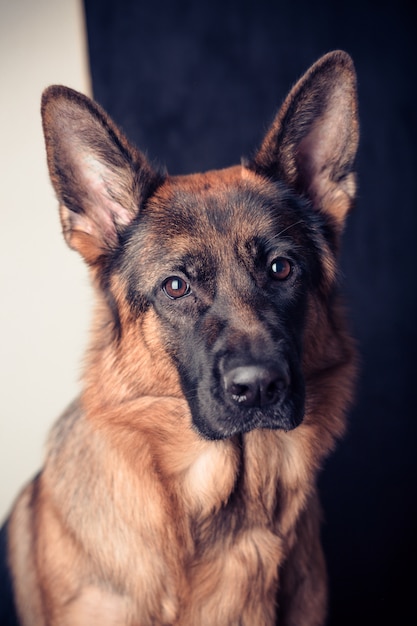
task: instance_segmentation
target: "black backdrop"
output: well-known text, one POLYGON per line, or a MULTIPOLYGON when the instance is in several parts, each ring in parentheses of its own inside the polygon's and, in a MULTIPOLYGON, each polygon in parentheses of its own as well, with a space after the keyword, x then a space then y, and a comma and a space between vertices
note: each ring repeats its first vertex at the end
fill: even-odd
POLYGON ((172 175, 230 165, 252 152, 290 86, 321 54, 339 47, 351 53, 358 71, 362 136, 358 160, 359 198, 346 230, 343 256, 344 288, 350 303, 352 326, 361 347, 362 370, 356 405, 351 414, 348 435, 327 463, 321 480, 325 517, 323 533, 331 581, 331 626, 400 624, 412 616, 416 550, 416 445, 417 421, 415 408, 416 290, 416 161, 415 154, 417 121, 415 65, 417 32, 412 2, 296 0, 256 0, 192 2, 184 0, 85 0, 94 96, 148 156, 165 164, 172 175))

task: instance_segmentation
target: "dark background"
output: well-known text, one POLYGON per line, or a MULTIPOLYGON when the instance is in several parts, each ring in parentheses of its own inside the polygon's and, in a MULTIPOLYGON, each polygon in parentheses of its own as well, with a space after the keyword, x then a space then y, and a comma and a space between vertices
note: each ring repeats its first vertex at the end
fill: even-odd
POLYGON ((291 85, 321 54, 340 47, 352 54, 358 74, 362 134, 357 166, 359 174, 359 200, 346 229, 343 254, 344 288, 350 304, 352 326, 359 343, 362 357, 361 379, 347 437, 327 463, 321 481, 325 518, 323 534, 331 582, 330 626, 398 625, 413 620, 415 598, 417 423, 415 408, 416 370, 414 363, 416 344, 416 134, 417 126, 415 17, 411 2, 325 1, 212 0, 203 3, 184 0, 85 0, 94 96, 148 156, 166 165, 172 175, 229 165, 252 153, 291 85))

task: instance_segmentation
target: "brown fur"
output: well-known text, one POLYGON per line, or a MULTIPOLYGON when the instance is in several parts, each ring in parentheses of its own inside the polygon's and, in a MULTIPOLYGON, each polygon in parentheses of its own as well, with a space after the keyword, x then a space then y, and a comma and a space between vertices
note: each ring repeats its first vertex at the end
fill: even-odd
MULTIPOLYGON (((158 177, 102 111, 84 97, 63 88, 51 88, 43 98, 43 115, 49 167, 60 204, 65 238, 88 262, 97 291, 97 310, 81 396, 58 421, 51 434, 42 474, 21 493, 9 520, 9 554, 17 608, 22 624, 29 626, 151 626, 272 626, 318 626, 324 623, 326 608, 326 571, 319 536, 320 509, 315 480, 324 458, 344 431, 345 411, 351 400, 354 374, 354 351, 335 292, 337 241, 354 193, 352 167, 357 141, 355 77, 349 56, 338 51, 321 59, 292 90, 254 159, 245 166, 184 177, 158 177), (140 253, 148 262, 141 280, 144 291, 160 277, 154 260, 164 239, 166 207, 186 204, 191 196, 208 208, 214 196, 226 206, 232 188, 260 198, 270 198, 275 179, 307 200, 309 209, 322 214, 332 234, 320 249, 321 287, 309 290, 305 307, 302 360, 306 397, 303 422, 292 430, 259 428, 215 440, 206 438, 194 426, 172 350, 173 339, 157 311, 137 295, 127 297, 133 276, 114 258, 139 210, 156 218, 161 213, 161 223, 141 245, 140 253)), ((202 210, 192 236, 218 260, 217 292, 234 314, 229 342, 264 340, 238 274, 234 251, 202 210)), ((270 218, 258 210, 252 220, 236 221, 237 241, 245 242, 252 233, 270 225, 270 218)), ((173 251, 177 257, 188 251, 190 237, 179 225, 173 251)), ((215 341, 219 330, 214 315, 202 326, 208 343, 215 341)))

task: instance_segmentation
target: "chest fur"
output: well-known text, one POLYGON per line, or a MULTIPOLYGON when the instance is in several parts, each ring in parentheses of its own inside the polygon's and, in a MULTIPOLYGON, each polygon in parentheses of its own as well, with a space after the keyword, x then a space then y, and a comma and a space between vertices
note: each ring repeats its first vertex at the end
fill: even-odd
POLYGON ((190 537, 189 558, 185 568, 189 592, 181 623, 188 624, 210 623, 235 624, 269 624, 273 622, 279 570, 293 541, 292 530, 305 500, 306 491, 297 457, 297 447, 291 440, 283 441, 283 434, 253 432, 238 441, 208 449, 192 463, 183 477, 182 486, 185 496, 190 537))
MULTIPOLYGON (((75 534, 86 558, 77 553, 84 565, 74 581, 74 589, 90 585, 97 575, 91 572, 91 561, 99 564, 102 579, 118 598, 121 590, 127 604, 119 623, 155 623, 188 626, 219 624, 265 625, 274 623, 275 601, 279 571, 293 540, 293 529, 308 491, 305 446, 303 455, 298 442, 303 426, 294 433, 255 431, 237 439, 214 442, 199 440, 187 430, 177 430, 176 437, 162 437, 160 429, 145 430, 147 412, 142 411, 140 446, 133 437, 131 448, 118 446, 117 427, 110 438, 84 420, 75 421, 73 437, 86 442, 83 457, 89 468, 90 480, 84 484, 82 503, 76 480, 72 446, 63 445, 57 455, 51 456, 43 481, 53 490, 68 529, 75 534), (105 509, 87 504, 98 500, 106 503, 105 509)), ((123 427, 119 439, 125 443, 126 435, 123 427)), ((56 561, 56 550, 50 559, 56 561)))

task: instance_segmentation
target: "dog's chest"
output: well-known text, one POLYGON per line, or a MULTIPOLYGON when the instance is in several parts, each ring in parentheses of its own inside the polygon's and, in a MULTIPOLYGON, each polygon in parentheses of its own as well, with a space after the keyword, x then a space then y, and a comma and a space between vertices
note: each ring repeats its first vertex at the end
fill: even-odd
MULTIPOLYGON (((213 538, 233 537, 244 529, 264 527, 276 531, 282 536, 286 533, 280 526, 288 516, 293 517, 298 515, 302 502, 297 496, 305 491, 305 464, 308 459, 302 459, 298 438, 285 433, 268 431, 254 431, 237 440, 207 443, 187 466, 178 483, 180 498, 185 504, 187 517, 192 521, 192 527, 198 530, 197 541, 206 533, 213 538), (291 507, 288 499, 291 494, 291 507)), ((205 543, 204 537, 200 542, 205 543)))
POLYGON ((283 560, 287 545, 286 537, 281 533, 280 525, 284 515, 285 500, 282 496, 282 459, 274 437, 265 438, 260 432, 235 445, 208 447, 189 468, 183 479, 183 489, 187 496, 190 538, 189 555, 186 565, 187 578, 189 587, 188 602, 181 624, 195 624, 204 623, 203 614, 212 616, 210 623, 235 624, 269 624, 273 618, 279 565, 283 560))

